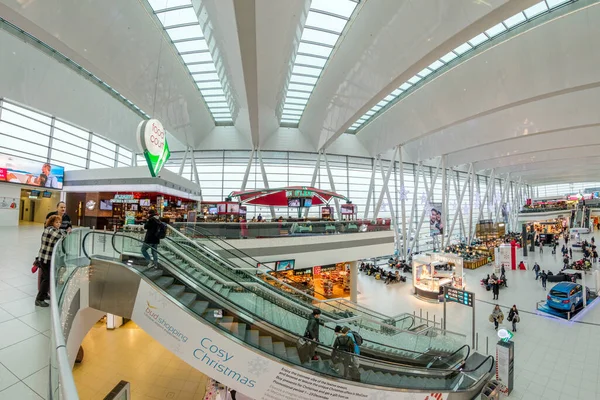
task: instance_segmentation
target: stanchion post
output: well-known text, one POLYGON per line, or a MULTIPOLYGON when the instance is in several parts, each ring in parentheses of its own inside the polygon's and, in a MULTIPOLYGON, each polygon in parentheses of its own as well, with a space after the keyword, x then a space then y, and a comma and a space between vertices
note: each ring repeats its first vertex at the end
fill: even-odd
POLYGON ((489 337, 486 336, 486 355, 489 355, 489 337))
POLYGON ((476 334, 476 337, 475 350, 479 351, 478 350, 478 331, 476 334))

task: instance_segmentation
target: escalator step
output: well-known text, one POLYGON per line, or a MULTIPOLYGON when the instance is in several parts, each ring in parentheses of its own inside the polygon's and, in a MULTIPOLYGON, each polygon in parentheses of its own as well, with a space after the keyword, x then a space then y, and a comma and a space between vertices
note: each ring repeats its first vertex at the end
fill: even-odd
POLYGON ((287 359, 287 355, 285 345, 283 342, 274 342, 273 345, 273 350, 274 354, 280 358, 285 359, 283 360, 287 359))
POLYGON ((195 301, 192 306, 191 308, 199 315, 203 315, 205 311, 208 307, 209 303, 206 301, 195 301))
POLYGON ((230 288, 226 287, 221 290, 221 293, 224 297, 228 297, 231 290, 230 288))
POLYGON ((223 288, 225 286, 221 285, 223 284, 217 283, 211 288, 215 291, 219 293, 220 293, 220 292, 223 288))
POLYGON ((232 327, 232 333, 237 337, 243 340, 245 339, 246 335, 246 333, 247 325, 243 323, 238 323, 232 327))
POLYGON ((191 293, 185 292, 183 294, 179 296, 179 301, 183 304, 188 307, 196 300, 197 296, 195 293, 191 293))
POLYGON ((232 321, 234 320, 232 316, 224 316, 219 323, 219 325, 231 332, 234 324, 236 325, 238 324, 232 321))
POLYGON ((165 289, 170 286, 174 283, 174 279, 173 277, 169 277, 161 276, 161 277, 155 280, 154 282, 160 287, 164 289, 165 289))
POLYGON ((287 359, 292 362, 296 364, 300 364, 300 361, 299 356, 297 350, 297 348, 293 347, 286 347, 287 359))
POLYGON ((176 284, 175 284, 173 285, 172 285, 166 289, 166 292, 170 294, 174 297, 176 298, 183 294, 185 290, 185 286, 176 284))
POLYGON ((268 336, 261 336, 263 337, 259 337, 260 348, 272 355, 273 352, 273 348, 272 337, 268 336))
POLYGON ((204 284, 206 286, 209 288, 212 288, 216 283, 216 281, 212 279, 209 279, 205 281, 204 284))
POLYGON ((148 269, 142 273, 150 279, 153 280, 155 280, 159 278, 163 275, 163 270, 159 268, 151 268, 153 269, 148 269))
POLYGON ((204 313, 203 315, 204 319, 213 323, 214 323, 218 320, 217 319, 214 315, 214 311, 218 309, 212 308, 207 308, 204 313))
POLYGON ((257 330, 248 330, 250 331, 246 331, 246 341, 256 347, 260 346, 259 345, 259 331, 257 330))

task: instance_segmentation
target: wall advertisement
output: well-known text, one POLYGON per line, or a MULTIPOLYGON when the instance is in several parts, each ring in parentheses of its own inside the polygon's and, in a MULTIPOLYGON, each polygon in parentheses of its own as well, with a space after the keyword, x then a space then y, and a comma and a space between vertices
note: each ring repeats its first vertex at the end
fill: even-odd
POLYGON ((443 233, 444 226, 442 212, 442 203, 431 203, 430 222, 430 236, 442 235, 443 233))
POLYGON ((258 400, 377 400, 382 399, 409 400, 447 400, 447 394, 437 393, 415 393, 386 391, 356 386, 348 382, 329 379, 325 376, 311 375, 268 358, 224 336, 209 326, 194 319, 147 283, 142 281, 139 288, 133 312, 132 319, 143 329, 180 358, 201 372, 249 397, 258 400))
POLYGON ((64 180, 64 167, 59 166, 52 164, 33 161, 11 156, 10 155, 0 154, 0 181, 47 188, 62 189, 64 180))

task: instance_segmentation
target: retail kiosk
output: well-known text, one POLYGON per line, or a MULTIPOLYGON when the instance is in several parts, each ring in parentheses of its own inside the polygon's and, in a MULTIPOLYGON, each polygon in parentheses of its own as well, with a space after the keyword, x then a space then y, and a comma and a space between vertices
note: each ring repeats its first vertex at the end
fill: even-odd
POLYGON ((461 289, 465 289, 465 282, 463 272, 463 259, 455 254, 443 253, 427 253, 414 256, 412 269, 413 277, 413 286, 415 297, 428 301, 438 301, 440 296, 443 292, 443 287, 447 286, 461 289))

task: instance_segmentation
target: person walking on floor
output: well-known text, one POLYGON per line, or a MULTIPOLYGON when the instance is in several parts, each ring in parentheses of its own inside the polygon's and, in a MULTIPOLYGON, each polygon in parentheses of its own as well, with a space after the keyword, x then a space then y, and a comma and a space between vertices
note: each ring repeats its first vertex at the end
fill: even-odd
POLYGON ((147 220, 144 225, 146 232, 142 247, 141 252, 145 260, 149 262, 148 267, 158 268, 158 254, 157 249, 160 242, 160 232, 162 228, 162 223, 157 215, 156 210, 150 208, 148 220, 147 220), (149 247, 152 252, 152 259, 148 253, 149 247))
POLYGON ((543 244, 540 240, 539 244, 539 248, 540 254, 543 254, 543 244))
POLYGON ((493 298, 493 299, 498 300, 499 290, 500 285, 498 279, 494 279, 492 284, 493 298))
POLYGON ((536 261, 533 267, 533 271, 535 272, 535 279, 538 280, 540 272, 540 267, 536 261))
POLYGON ((35 305, 41 307, 47 307, 50 305, 43 300, 50 299, 48 295, 50 283, 50 266, 54 249, 58 241, 66 235, 66 232, 59 230, 63 219, 58 215, 53 215, 45 221, 45 228, 42 234, 41 241, 41 246, 38 255, 38 264, 41 271, 41 279, 38 293, 35 299, 35 305))
POLYGON ((545 291, 546 289, 547 277, 548 277, 544 270, 542 270, 541 274, 540 274, 542 286, 544 289, 545 291))
POLYGON ((499 324, 501 324, 504 318, 504 316, 499 306, 500 305, 495 305, 495 306, 492 313, 489 318, 491 323, 492 322, 493 322, 496 330, 498 329, 499 324))
POLYGON ((515 333, 517 331, 516 324, 521 321, 520 320, 519 313, 517 308, 516 305, 513 305, 509 312, 508 317, 508 321, 512 322, 512 328, 515 333))
POLYGON ((569 253, 571 260, 573 256, 572 253, 572 248, 569 248, 569 253))

